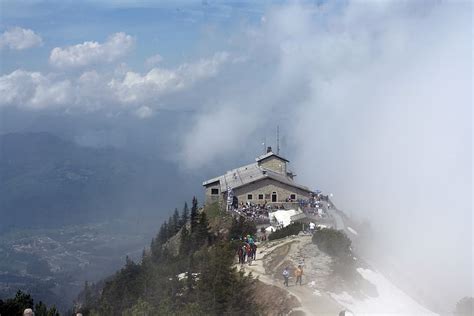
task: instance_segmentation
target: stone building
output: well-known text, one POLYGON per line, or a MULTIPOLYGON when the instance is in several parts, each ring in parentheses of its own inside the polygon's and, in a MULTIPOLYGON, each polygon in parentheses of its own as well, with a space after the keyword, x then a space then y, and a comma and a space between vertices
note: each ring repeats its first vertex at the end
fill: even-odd
POLYGON ((269 147, 266 154, 256 158, 256 162, 230 171, 218 177, 203 182, 206 198, 206 204, 216 202, 227 203, 227 195, 230 188, 234 197, 234 203, 249 202, 254 204, 275 203, 283 203, 289 200, 295 201, 299 199, 309 199, 312 192, 305 186, 300 185, 294 182, 295 175, 287 168, 288 160, 272 152, 271 147, 269 147))

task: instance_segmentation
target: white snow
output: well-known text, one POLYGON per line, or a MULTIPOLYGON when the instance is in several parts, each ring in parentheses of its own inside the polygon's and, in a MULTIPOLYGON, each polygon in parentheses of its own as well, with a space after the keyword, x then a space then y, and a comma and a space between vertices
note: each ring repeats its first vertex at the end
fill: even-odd
POLYGON ((271 221, 274 218, 277 222, 285 227, 291 224, 291 217, 297 214, 303 213, 301 211, 293 210, 295 209, 291 209, 289 210, 278 210, 274 212, 269 213, 269 217, 271 221))
POLYGON ((270 226, 264 229, 266 230, 264 231, 268 232, 272 232, 276 231, 276 228, 272 226, 270 226))
POLYGON ((352 234, 357 235, 358 235, 357 231, 356 231, 352 228, 348 226, 347 228, 352 234))
POLYGON ((361 300, 353 297, 348 292, 343 292, 338 294, 330 293, 331 297, 346 308, 358 316, 363 315, 405 315, 422 316, 429 315, 437 315, 419 304, 410 297, 395 286, 381 274, 368 269, 357 268, 357 272, 365 279, 377 287, 378 297, 367 297, 361 300))

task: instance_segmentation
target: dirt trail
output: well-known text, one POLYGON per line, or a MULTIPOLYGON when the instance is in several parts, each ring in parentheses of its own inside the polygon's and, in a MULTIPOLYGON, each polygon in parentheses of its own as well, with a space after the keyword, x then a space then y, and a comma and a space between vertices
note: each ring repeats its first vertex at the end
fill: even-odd
POLYGON ((337 315, 344 308, 327 295, 325 289, 329 274, 331 273, 330 268, 331 258, 322 253, 313 245, 309 236, 300 236, 272 242, 267 242, 259 245, 257 256, 257 260, 252 262, 252 266, 244 265, 245 272, 250 272, 261 281, 267 284, 276 286, 287 291, 294 296, 300 302, 301 306, 293 309, 290 315, 337 315), (304 268, 303 285, 295 285, 295 279, 293 276, 294 269, 298 264, 302 264, 304 268), (289 266, 291 274, 289 287, 284 287, 283 282, 282 272, 285 266, 289 266))

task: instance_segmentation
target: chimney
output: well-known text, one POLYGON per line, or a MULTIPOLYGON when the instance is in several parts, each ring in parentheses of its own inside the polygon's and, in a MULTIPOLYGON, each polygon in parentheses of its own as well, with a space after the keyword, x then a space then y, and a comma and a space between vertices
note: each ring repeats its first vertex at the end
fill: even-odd
POLYGON ((272 151, 272 147, 270 146, 268 147, 267 148, 267 153, 273 152, 272 151))

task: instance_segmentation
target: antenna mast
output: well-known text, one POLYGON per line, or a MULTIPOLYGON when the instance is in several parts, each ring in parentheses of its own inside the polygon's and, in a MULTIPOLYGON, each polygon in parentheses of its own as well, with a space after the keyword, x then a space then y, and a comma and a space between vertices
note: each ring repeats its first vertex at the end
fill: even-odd
POLYGON ((277 125, 277 155, 281 154, 280 153, 280 149, 279 138, 279 125, 277 125))

